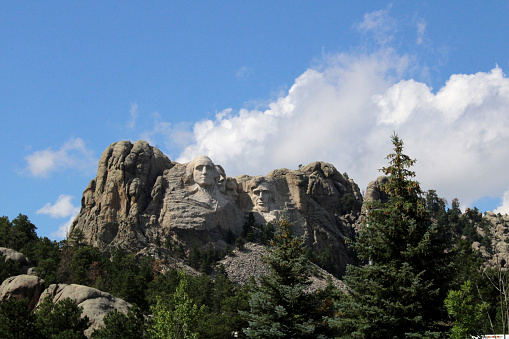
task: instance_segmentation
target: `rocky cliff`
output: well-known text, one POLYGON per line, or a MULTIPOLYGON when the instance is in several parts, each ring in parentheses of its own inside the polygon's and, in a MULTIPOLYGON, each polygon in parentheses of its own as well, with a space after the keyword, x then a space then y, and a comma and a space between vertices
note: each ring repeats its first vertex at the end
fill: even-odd
POLYGON ((165 250, 163 244, 180 243, 186 248, 193 246, 212 246, 223 249, 229 239, 242 235, 243 225, 250 213, 260 226, 273 221, 285 211, 295 223, 294 233, 304 236, 308 245, 318 252, 328 249, 332 251, 337 268, 343 270, 350 260, 344 241, 354 235, 352 225, 356 222, 362 206, 362 196, 358 187, 351 179, 347 179, 330 164, 319 162, 312 163, 297 170, 279 169, 262 176, 241 176, 234 178, 228 177, 222 167, 213 163, 208 157, 201 156, 186 164, 174 163, 160 151, 143 141, 132 142, 123 141, 111 144, 100 157, 97 175, 84 190, 80 212, 71 227, 71 233, 80 230, 86 242, 106 251, 121 247, 130 251, 153 255, 161 255, 165 250))

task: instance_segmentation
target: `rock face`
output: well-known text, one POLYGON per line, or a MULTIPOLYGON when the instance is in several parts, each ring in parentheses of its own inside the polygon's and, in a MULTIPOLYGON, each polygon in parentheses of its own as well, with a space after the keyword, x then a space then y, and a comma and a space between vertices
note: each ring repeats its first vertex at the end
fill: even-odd
POLYGON ((364 197, 364 202, 368 202, 377 201, 387 202, 389 198, 389 196, 381 189, 382 185, 386 183, 389 179, 385 176, 379 176, 377 179, 369 183, 366 189, 366 191, 364 197))
POLYGON ((357 215, 361 208, 362 198, 359 188, 352 180, 346 179, 330 164, 322 162, 314 162, 297 170, 279 169, 271 172, 265 176, 250 177, 242 176, 235 178, 240 187, 238 202, 241 209, 245 211, 253 211, 257 220, 261 223, 273 221, 285 210, 294 224, 293 230, 295 234, 305 236, 306 245, 311 247, 318 253, 328 249, 332 250, 334 260, 337 268, 344 270, 347 263, 351 263, 345 244, 346 238, 353 238, 352 224, 357 220, 357 215), (260 187, 266 191, 265 196, 260 191, 260 187))
POLYGON ((330 164, 319 162, 312 163, 297 170, 280 169, 263 176, 240 176, 235 178, 227 177, 223 168, 207 157, 201 156, 186 164, 174 163, 155 148, 142 141, 134 142, 123 141, 112 144, 104 151, 99 163, 97 176, 84 191, 80 213, 71 225, 71 231, 82 230, 85 241, 105 251, 110 251, 119 246, 130 251, 159 256, 169 240, 179 242, 188 248, 195 245, 205 245, 225 248, 228 237, 241 235, 244 223, 250 212, 260 226, 273 221, 285 210, 295 225, 294 232, 305 237, 307 245, 318 251, 331 250, 337 267, 342 271, 350 260, 345 245, 345 239, 353 236, 352 224, 356 221, 362 205, 362 197, 358 186, 351 180, 345 178, 330 164))
POLYGON ((87 316, 90 320, 90 326, 85 332, 85 334, 88 338, 94 330, 104 326, 104 318, 107 313, 115 309, 123 313, 127 313, 131 305, 123 300, 115 297, 110 294, 101 291, 87 286, 71 284, 72 285, 62 284, 52 284, 40 295, 39 302, 42 302, 46 297, 50 297, 54 303, 61 301, 67 298, 74 300, 78 306, 83 308, 82 317, 87 316))
POLYGON ((488 231, 487 235, 481 224, 477 224, 477 233, 482 236, 488 236, 491 243, 491 255, 487 250, 487 249, 478 242, 475 242, 471 245, 474 250, 479 251, 485 260, 485 265, 498 268, 501 267, 507 269, 509 261, 509 215, 498 215, 493 212, 487 212, 483 217, 479 216, 485 222, 489 225, 488 231))
POLYGON ((109 247, 124 246, 135 247, 151 240, 151 234, 147 232, 147 220, 141 220, 147 209, 151 209, 150 203, 154 204, 158 197, 152 197, 151 194, 155 185, 165 170, 170 169, 173 165, 169 159, 157 149, 150 146, 145 141, 138 141, 133 144, 127 141, 123 141, 111 144, 103 153, 100 159, 96 178, 92 180, 83 193, 81 211, 70 229, 79 229, 83 231, 88 242, 104 250, 109 247))

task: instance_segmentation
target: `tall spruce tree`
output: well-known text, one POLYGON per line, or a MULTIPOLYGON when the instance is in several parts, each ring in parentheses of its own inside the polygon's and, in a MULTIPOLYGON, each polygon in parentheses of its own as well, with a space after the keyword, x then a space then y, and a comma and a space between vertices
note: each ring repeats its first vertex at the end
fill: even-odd
POLYGON ((292 225, 287 216, 283 216, 275 222, 277 230, 271 244, 268 255, 264 258, 270 269, 270 274, 261 277, 260 284, 252 293, 249 302, 250 312, 240 312, 245 316, 249 324, 248 328, 244 329, 245 334, 251 338, 325 338, 319 333, 321 323, 317 312, 319 305, 317 294, 305 290, 311 285, 310 279, 311 273, 309 262, 304 253, 304 238, 292 235, 292 225))
POLYGON ((382 188, 389 196, 389 202, 373 202, 368 205, 366 221, 353 248, 364 262, 365 266, 348 266, 345 282, 350 292, 338 305, 340 309, 338 323, 344 334, 356 338, 426 338, 441 337, 448 329, 446 322, 447 314, 444 305, 452 275, 451 246, 451 230, 446 226, 433 223, 427 210, 419 183, 413 180, 415 173, 410 170, 415 161, 403 153, 403 142, 395 133, 392 137, 394 152, 388 155, 389 166, 381 169, 389 178, 382 188))

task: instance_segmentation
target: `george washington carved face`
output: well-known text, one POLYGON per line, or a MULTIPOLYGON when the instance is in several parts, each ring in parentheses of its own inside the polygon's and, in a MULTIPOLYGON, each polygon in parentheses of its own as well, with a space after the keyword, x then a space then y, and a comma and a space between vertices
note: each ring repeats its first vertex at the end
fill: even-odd
POLYGON ((190 176, 192 176, 194 182, 202 188, 207 189, 213 188, 216 183, 218 173, 211 159, 206 156, 198 156, 191 161, 188 165, 187 171, 190 176))
POLYGON ((190 199, 204 203, 215 209, 221 208, 228 203, 228 201, 221 191, 219 183, 221 172, 219 168, 221 166, 216 166, 209 157, 201 155, 195 158, 186 165, 186 174, 184 180, 184 184, 187 185, 188 195, 190 199))

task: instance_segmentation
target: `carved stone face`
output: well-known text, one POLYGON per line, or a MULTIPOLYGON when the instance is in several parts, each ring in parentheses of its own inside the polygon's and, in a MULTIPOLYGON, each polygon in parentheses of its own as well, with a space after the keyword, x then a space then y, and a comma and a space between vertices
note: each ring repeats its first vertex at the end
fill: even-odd
POLYGON ((269 187, 266 183, 262 183, 253 189, 253 191, 252 200, 255 206, 255 210, 263 212, 269 212, 270 210, 271 191, 270 191, 269 187))
POLYGON ((227 180, 225 173, 223 169, 220 165, 215 165, 215 169, 216 169, 218 175, 217 186, 220 192, 224 194, 226 192, 226 188, 227 180))
POLYGON ((198 184, 200 187, 204 188, 213 186, 215 183, 216 175, 216 171, 214 165, 211 160, 207 157, 203 156, 199 156, 193 160, 194 164, 193 175, 194 182, 198 184))

